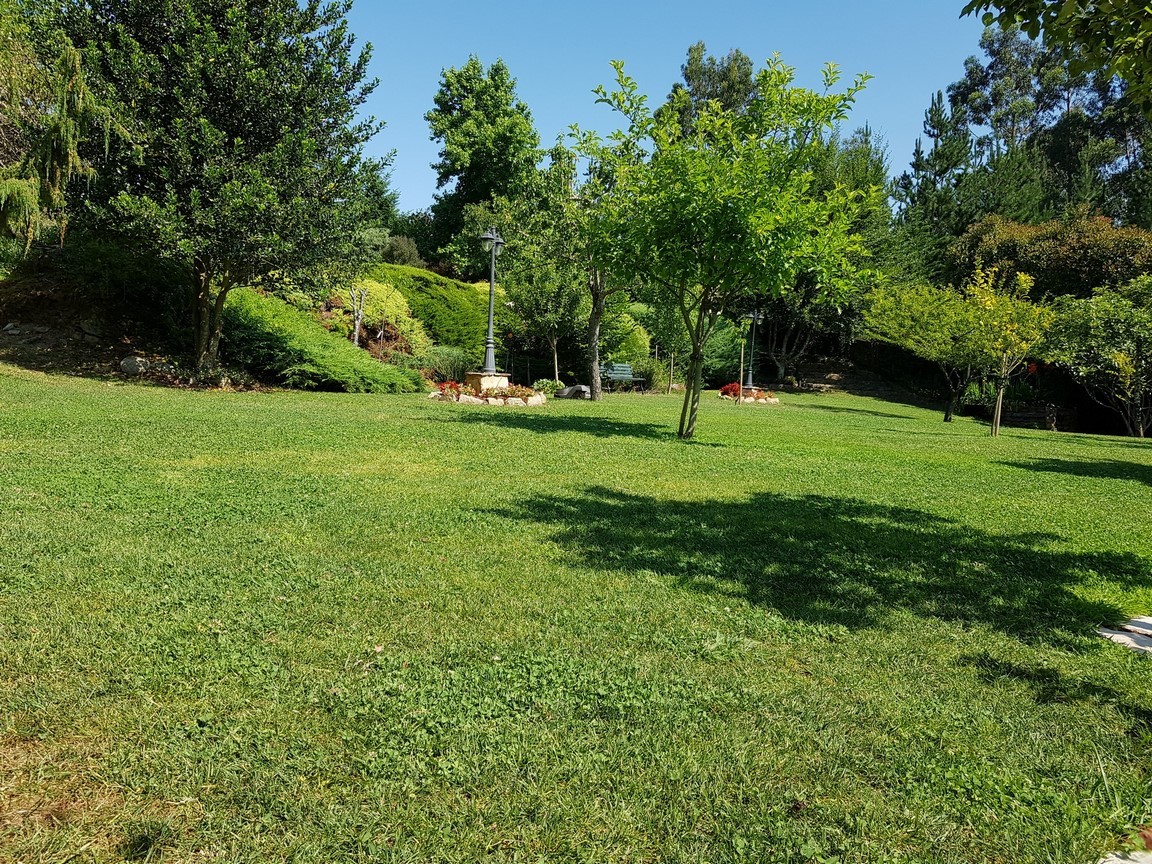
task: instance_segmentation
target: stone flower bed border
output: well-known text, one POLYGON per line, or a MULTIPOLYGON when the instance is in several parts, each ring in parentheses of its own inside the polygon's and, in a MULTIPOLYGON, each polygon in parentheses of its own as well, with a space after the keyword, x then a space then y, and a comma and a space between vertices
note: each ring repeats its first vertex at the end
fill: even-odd
POLYGON ((724 386, 720 389, 719 398, 730 401, 734 401, 738 404, 749 404, 776 405, 780 404, 780 400, 773 391, 767 391, 756 387, 746 388, 735 382, 724 386))
POLYGON ((456 382, 443 382, 427 397, 432 400, 465 404, 516 407, 534 407, 543 405, 547 402, 545 394, 535 391, 531 388, 515 385, 493 390, 485 390, 478 393, 467 385, 456 382))

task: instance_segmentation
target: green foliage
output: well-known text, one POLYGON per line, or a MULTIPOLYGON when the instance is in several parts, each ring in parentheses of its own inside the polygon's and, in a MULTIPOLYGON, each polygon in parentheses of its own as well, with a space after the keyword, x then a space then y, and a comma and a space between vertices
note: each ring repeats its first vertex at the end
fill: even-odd
POLYGON ((1061 297, 1056 307, 1056 322, 1044 345, 1048 357, 1066 368, 1087 387, 1094 399, 1118 412, 1122 417, 1130 435, 1144 438, 1152 427, 1152 276, 1145 276, 1119 289, 1102 288, 1089 298, 1061 297))
POLYGON ((420 354, 408 358, 405 362, 413 368, 420 369, 425 376, 436 382, 464 382, 467 374, 475 366, 474 353, 463 349, 444 345, 430 347, 420 354))
POLYGON ((710 102, 716 102, 728 111, 742 112, 751 101, 756 89, 754 62, 739 49, 730 50, 722 59, 706 54, 706 44, 701 41, 689 46, 686 61, 681 68, 683 83, 675 83, 661 111, 669 111, 677 116, 685 135, 690 131, 696 119, 710 102))
POLYGON ((356 220, 372 206, 365 189, 380 189, 382 163, 361 162, 361 147, 380 127, 359 113, 375 84, 365 79, 371 49, 357 50, 346 19, 350 1, 297 3, 281 0, 256 8, 243 0, 177 0, 159 5, 149 0, 114 0, 110 13, 100 4, 65 3, 56 21, 100 76, 116 116, 139 140, 140 150, 114 145, 84 201, 97 224, 128 242, 183 263, 197 279, 194 334, 196 365, 212 365, 219 342, 224 302, 229 291, 272 270, 291 271, 310 268, 354 252, 356 220))
MULTIPOLYGON (((528 107, 516 96, 515 83, 506 64, 499 59, 486 69, 476 56, 471 56, 463 67, 445 69, 442 73, 440 87, 434 99, 435 107, 425 115, 434 140, 440 142, 439 160, 434 166, 440 191, 432 208, 433 242, 438 252, 463 230, 465 206, 489 202, 498 196, 514 198, 530 180, 539 156, 539 140, 528 107)), ((484 274, 486 262, 482 253, 461 271, 466 278, 477 278, 484 274)))
POLYGON ((971 227, 951 248, 955 270, 967 278, 978 269, 996 268, 1006 273, 1023 272, 1034 280, 1036 291, 1043 295, 1070 295, 1086 297, 1097 287, 1122 285, 1152 270, 1152 231, 1131 227, 1117 227, 1108 219, 1098 217, 1056 221, 1034 226, 1023 225, 998 217, 989 217, 971 227))
POLYGON ((380 256, 381 260, 385 263, 414 267, 423 267, 425 263, 419 253, 416 243, 411 238, 404 236, 390 236, 383 245, 380 256))
POLYGON ((1108 76, 1117 75, 1125 80, 1141 100, 1152 103, 1152 17, 1144 0, 1103 0, 1091 3, 1069 3, 1064 0, 969 0, 963 8, 963 14, 982 13, 986 27, 998 21, 1004 27, 1020 26, 1033 40, 1043 34, 1047 43, 1063 47, 1074 72, 1101 71, 1108 76))
MULTIPOLYGON (((390 350, 415 355, 425 354, 432 346, 432 340, 421 322, 413 316, 411 309, 404 295, 390 284, 371 279, 360 279, 355 285, 356 289, 366 291, 363 309, 363 324, 371 339, 379 340, 384 339, 391 343, 390 350)), ((353 322, 349 307, 350 303, 346 290, 333 295, 328 303, 343 313, 337 328, 345 335, 350 335, 353 322)))
POLYGON ((533 390, 551 397, 566 385, 562 382, 551 378, 537 379, 532 385, 533 390))
POLYGON ((628 314, 624 313, 612 317, 611 326, 606 325, 603 337, 604 353, 609 362, 634 363, 649 357, 651 350, 651 338, 647 331, 628 314))
POLYGON ((299 389, 370 393, 404 393, 422 389, 419 374, 382 364, 367 353, 327 330, 308 314, 292 308, 281 300, 250 289, 238 289, 230 293, 224 312, 227 326, 227 339, 224 353, 227 360, 245 367, 270 382, 299 389))
POLYGON ((861 195, 839 186, 825 192, 811 191, 810 156, 814 143, 843 120, 867 77, 863 75, 843 93, 830 92, 840 77, 832 64, 825 68, 823 93, 793 86, 794 70, 775 58, 755 77, 755 96, 740 113, 710 101, 686 134, 673 112, 651 113, 633 80, 616 63, 618 91, 597 90, 600 100, 620 112, 629 125, 614 138, 627 147, 585 145, 591 157, 612 166, 613 176, 601 217, 617 247, 617 267, 648 290, 651 303, 680 308, 693 347, 679 433, 684 439, 693 436, 702 385, 702 352, 723 310, 747 297, 784 294, 803 271, 830 296, 841 292, 855 271, 851 256, 861 245, 852 229, 861 195))

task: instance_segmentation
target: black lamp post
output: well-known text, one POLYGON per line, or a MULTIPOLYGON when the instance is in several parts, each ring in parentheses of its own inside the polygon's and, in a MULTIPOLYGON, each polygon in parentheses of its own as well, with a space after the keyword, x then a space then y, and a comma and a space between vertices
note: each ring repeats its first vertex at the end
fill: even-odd
POLYGON ((753 379, 754 359, 756 325, 763 320, 764 314, 759 310, 755 310, 743 316, 746 319, 750 319, 752 323, 749 353, 749 359, 744 388, 749 389, 754 387, 753 379))
POLYGON ((488 316, 487 337, 485 343, 485 358, 483 367, 481 371, 486 374, 496 374, 496 367, 494 333, 494 309, 496 258, 500 253, 505 243, 504 239, 500 236, 495 227, 490 227, 480 238, 484 243, 485 250, 491 252, 490 276, 490 292, 488 316))

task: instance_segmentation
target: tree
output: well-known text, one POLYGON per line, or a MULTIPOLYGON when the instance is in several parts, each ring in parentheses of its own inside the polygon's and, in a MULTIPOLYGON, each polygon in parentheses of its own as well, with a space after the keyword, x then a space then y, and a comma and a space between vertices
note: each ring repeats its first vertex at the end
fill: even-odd
MULTIPOLYGON (((0 0, 0 228, 23 241, 25 256, 44 225, 53 224, 62 246, 68 227, 67 189, 75 178, 91 179, 96 175, 92 158, 81 154, 81 145, 102 130, 105 147, 113 134, 127 140, 127 134, 90 89, 80 53, 68 39, 49 27, 30 28, 29 14, 9 0, 0 0)), ((32 23, 41 24, 41 19, 32 17, 32 23)))
POLYGON ((712 101, 706 105, 686 135, 678 119, 664 111, 653 117, 634 82, 617 62, 618 90, 610 94, 599 87, 600 100, 617 109, 628 121, 628 129, 616 134, 615 143, 629 143, 633 158, 618 159, 597 220, 614 240, 620 270, 643 286, 653 302, 678 307, 690 337, 686 392, 679 427, 680 438, 693 437, 703 383, 703 350, 722 312, 743 297, 786 292, 799 272, 808 271, 832 291, 845 282, 852 270, 848 257, 859 241, 849 230, 860 196, 840 187, 825 195, 810 195, 809 151, 819 137, 843 119, 865 79, 862 75, 845 93, 830 93, 839 79, 835 66, 825 66, 823 94, 792 86, 794 70, 775 58, 756 76, 756 94, 741 114, 712 101))
POLYGON ((978 269, 965 287, 966 301, 973 307, 977 345, 981 353, 980 360, 982 371, 994 380, 996 391, 990 434, 997 437, 1000 429, 1005 388, 1009 379, 1036 350, 1052 320, 1052 310, 1033 303, 1028 299, 1032 286, 1032 277, 1018 273, 1002 279, 996 269, 978 269))
POLYGON ((675 83, 662 110, 671 112, 677 116, 685 134, 689 132, 696 119, 707 104, 716 101, 725 109, 737 112, 744 111, 755 93, 755 73, 753 61, 741 51, 734 49, 720 59, 706 54, 705 42, 701 41, 689 47, 686 61, 681 68, 683 83, 675 83))
POLYGON ((1120 414, 1130 435, 1143 439, 1152 428, 1152 277, 1144 276, 1118 289, 1102 288, 1089 298, 1062 297, 1057 300, 1055 323, 1045 343, 1047 356, 1071 372, 1085 387, 1094 400, 1120 414))
POLYGON ((354 234, 357 197, 364 184, 360 155, 362 146, 381 126, 357 115, 376 83, 365 80, 370 46, 357 53, 345 18, 351 1, 268 0, 257 10, 244 0, 175 0, 159 5, 148 0, 110 0, 100 3, 73 0, 62 5, 59 24, 86 59, 123 122, 142 145, 139 155, 114 146, 86 199, 98 226, 186 265, 191 273, 194 359, 200 369, 215 363, 220 343, 225 300, 231 290, 273 270, 299 270, 339 257, 354 234))
POLYGON ((972 306, 961 293, 950 287, 937 287, 923 283, 907 285, 881 285, 870 292, 865 303, 862 328, 864 335, 902 348, 936 365, 940 370, 947 385, 948 395, 944 421, 951 423, 965 389, 979 371, 982 361, 982 351, 977 335, 977 324, 972 306))
MULTIPOLYGON (((819 340, 834 336, 843 347, 851 343, 867 278, 841 284, 849 291, 831 291, 815 277, 816 273, 805 271, 798 274, 790 289, 779 296, 757 298, 750 303, 765 313, 763 324, 757 330, 757 354, 769 358, 775 366, 776 380, 784 380, 788 370, 800 363, 819 340)), ((844 140, 835 133, 814 149, 812 192, 825 195, 839 186, 860 193, 861 199, 851 230, 862 238, 864 248, 854 263, 861 267, 871 255, 873 249, 884 243, 890 230, 891 213, 884 198, 889 179, 885 148, 868 127, 863 127, 844 140)))
MULTIPOLYGON (((442 71, 440 87, 434 98, 435 107, 425 115, 433 140, 440 142, 439 161, 432 166, 437 172, 438 195, 432 209, 434 252, 444 248, 464 229, 464 211, 467 206, 489 202, 498 196, 515 199, 529 181, 539 159, 539 140, 527 105, 516 96, 515 83, 506 64, 498 59, 486 71, 477 56, 471 56, 462 67, 442 71)), ((487 270, 483 255, 478 255, 463 271, 466 277, 476 277, 487 270)))
POLYGON ((1100 70, 1110 76, 1117 75, 1127 81, 1136 96, 1145 102, 1152 98, 1152 19, 1145 0, 1096 0, 1090 3, 1065 0, 968 0, 961 14, 983 13, 985 26, 998 22, 1004 26, 1018 26, 1034 39, 1043 34, 1047 41, 1063 48, 1074 71, 1100 70))

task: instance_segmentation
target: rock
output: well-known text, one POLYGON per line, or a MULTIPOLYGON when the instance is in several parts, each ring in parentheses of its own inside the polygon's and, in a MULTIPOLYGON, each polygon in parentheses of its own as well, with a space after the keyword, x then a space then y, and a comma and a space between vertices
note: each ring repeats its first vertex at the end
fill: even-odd
POLYGON ((98 338, 103 336, 103 330, 97 322, 90 320, 83 320, 78 323, 79 329, 87 336, 92 336, 98 338))
POLYGON ((487 397, 486 404, 496 406, 504 404, 504 400, 496 397, 487 397))
POLYGON ((442 400, 444 394, 438 391, 433 391, 428 394, 427 398, 431 400, 442 400))
POLYGON ((1107 628, 1101 627, 1097 629, 1097 633, 1105 638, 1139 653, 1152 656, 1152 636, 1145 635, 1125 630, 1114 630, 1107 628))
POLYGON ((20 335, 22 331, 19 329, 14 328, 10 329, 5 329, 5 333, 9 336, 16 336, 20 335))
POLYGON ((758 398, 754 401, 758 404, 767 404, 767 399, 762 397, 758 398))
POLYGON ((780 399, 777 397, 769 397, 764 400, 766 404, 776 405, 780 404, 780 399))
POLYGON ((516 407, 526 407, 527 404, 524 399, 517 397, 510 397, 505 400, 504 404, 507 406, 516 407))
POLYGON ((148 368, 148 364, 147 360, 133 356, 123 358, 120 364, 121 371, 130 376, 141 376, 148 368))
POLYGON ((464 404, 481 405, 486 404, 484 400, 467 393, 462 393, 458 400, 459 403, 464 404))
POLYGON ((567 399, 591 399, 591 391, 589 387, 585 385, 573 385, 564 388, 556 392, 555 397, 567 399))
POLYGON ((13 322, 10 322, 4 326, 3 329, 4 332, 8 332, 12 330, 17 328, 17 324, 13 322))
POLYGON ((528 406, 543 406, 546 402, 546 396, 542 393, 537 393, 527 399, 525 404, 528 406))

